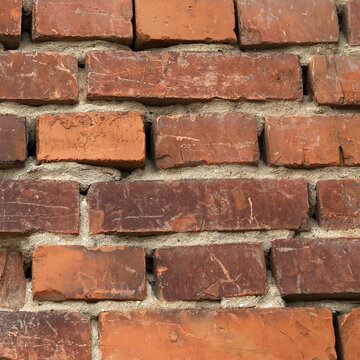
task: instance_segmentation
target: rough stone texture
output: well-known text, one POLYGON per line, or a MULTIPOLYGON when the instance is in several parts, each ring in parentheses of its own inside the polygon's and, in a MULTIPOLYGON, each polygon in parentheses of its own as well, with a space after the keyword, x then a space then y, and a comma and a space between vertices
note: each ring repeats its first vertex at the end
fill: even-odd
POLYGON ((71 55, 65 54, 59 54, 48 52, 44 53, 20 51, 18 52, 11 51, 7 52, 0 52, 0 101, 14 101, 24 103, 36 104, 57 103, 73 103, 77 101, 78 97, 78 86, 77 82, 78 70, 78 64, 76 58, 71 55))
POLYGON ((15 310, 17 310, 23 307, 25 303, 26 287, 26 281, 23 267, 22 254, 19 252, 14 252, 0 251, 0 307, 15 310))
POLYGON ((360 294, 360 265, 358 260, 360 255, 360 239, 350 239, 344 238, 332 239, 328 238, 322 239, 297 239, 274 240, 272 247, 272 260, 274 271, 275 279, 283 297, 287 299, 344 299, 359 298, 360 294))
POLYGON ((359 341, 360 335, 360 309, 358 308, 352 311, 351 313, 339 316, 338 318, 339 332, 339 349, 342 355, 341 360, 351 360, 360 359, 360 345, 359 341))
POLYGON ((0 312, 0 359, 11 360, 20 359, 33 360, 91 360, 91 340, 90 321, 81 315, 76 313, 38 312, 39 313, 27 312, 0 312))
POLYGON ((323 180, 317 182, 317 216, 320 227, 326 230, 343 230, 357 228, 360 224, 359 202, 360 200, 360 180, 352 179, 333 179, 331 180, 323 180))
POLYGON ((317 104, 322 105, 348 106, 360 105, 360 55, 340 55, 336 56, 324 55, 315 55, 310 59, 309 70, 309 83, 314 100, 317 104))
POLYGON ((176 359, 238 360, 243 359, 250 360, 279 359, 286 357, 287 360, 317 359, 322 360, 336 359, 335 344, 332 321, 332 311, 327 309, 304 308, 306 309, 245 309, 211 310, 136 311, 128 313, 110 312, 100 314, 100 347, 103 360, 118 359, 131 359, 135 357, 139 360, 152 359, 164 360, 169 358, 176 359))
POLYGON ((36 231, 45 231, 59 233, 70 233, 74 234, 78 233, 79 215, 79 195, 78 183, 70 181, 22 180, 18 180, 1 179, 0 184, 0 234, 13 233, 24 233, 36 231))
POLYGON ((253 295, 262 295, 266 293, 266 268, 263 248, 258 244, 224 244, 222 245, 214 245, 161 248, 156 251, 154 259, 158 293, 160 298, 168 301, 183 300, 218 299, 226 297, 253 295))
POLYGON ((97 99, 114 100, 133 100, 151 103, 169 103, 180 102, 187 103, 193 101, 210 100, 216 98, 231 100, 303 100, 301 72, 298 56, 289 54, 244 54, 233 52, 228 53, 210 52, 140 52, 114 51, 90 51, 86 58, 87 98, 93 100, 97 99))
POLYGON ((41 162, 62 161, 70 161, 128 169, 145 166, 145 141, 144 116, 139 112, 87 112, 85 113, 63 114, 45 114, 37 117, 37 161, 41 162))
POLYGON ((250 46, 254 47, 275 45, 298 44, 329 42, 337 42, 339 37, 339 32, 338 19, 334 0, 295 0, 291 1, 287 0, 236 0, 237 8, 240 39, 240 46, 250 46))
POLYGON ((3 43, 7 48, 11 48, 13 49, 18 47, 20 42, 21 36, 21 28, 22 6, 22 0, 1 0, 0 5, 0 43, 3 43))
POLYGON ((27 134, 26 129, 25 118, 21 118, 13 115, 0 115, 0 168, 4 168, 14 166, 23 165, 24 162, 27 156, 27 134))
POLYGON ((83 0, 61 1, 35 0, 33 7, 32 37, 34 41, 61 40, 87 40, 96 39, 117 41, 130 46, 132 42, 133 32, 132 19, 133 15, 132 0, 83 0))
POLYGON ((184 115, 162 116, 156 119, 153 125, 153 138, 155 150, 155 156, 156 166, 160 169, 176 167, 194 166, 202 164, 240 163, 257 164, 259 156, 255 116, 251 114, 235 113, 207 114, 184 115))
POLYGON ((89 216, 89 225, 92 233, 159 233, 209 231, 226 231, 278 229, 304 229, 308 227, 308 207, 307 182, 303 179, 228 179, 226 180, 195 180, 161 181, 109 182, 95 184, 90 187, 88 194, 89 216))
POLYGON ((278 116, 270 116, 265 119, 265 147, 267 163, 274 166, 300 167, 309 168, 319 166, 339 166, 344 165, 351 166, 360 164, 360 117, 357 113, 347 115, 300 115, 278 116))
POLYGON ((146 273, 145 264, 145 248, 116 246, 92 248, 80 246, 51 246, 38 246, 34 249, 33 260, 33 296, 35 300, 48 300, 53 301, 76 300, 143 300, 146 294, 145 277, 146 273))
POLYGON ((166 46, 179 43, 199 42, 212 43, 225 43, 236 44, 237 40, 235 32, 235 17, 233 0, 213 0, 209 2, 208 0, 136 0, 135 5, 136 31, 136 44, 137 48, 141 48, 161 46, 166 46))
POLYGON ((360 0, 348 0, 345 5, 344 16, 344 30, 347 37, 348 43, 351 45, 360 45, 360 0))

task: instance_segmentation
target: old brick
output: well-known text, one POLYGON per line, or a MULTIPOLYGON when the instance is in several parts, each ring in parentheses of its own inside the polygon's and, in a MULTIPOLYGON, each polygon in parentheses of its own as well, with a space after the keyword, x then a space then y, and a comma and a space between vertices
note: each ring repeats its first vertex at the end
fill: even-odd
POLYGON ((145 144, 144 115, 138 112, 89 112, 85 113, 63 114, 45 114, 37 117, 37 160, 41 162, 62 161, 72 161, 91 164, 117 167, 127 169, 132 169, 145 166, 145 144))
POLYGON ((176 167, 192 166, 204 164, 241 163, 256 164, 259 157, 255 116, 251 114, 235 113, 227 113, 223 114, 207 114, 185 115, 163 116, 157 118, 153 125, 153 131, 155 150, 155 158, 157 167, 161 169, 176 167))
POLYGON ((144 248, 118 246, 91 248, 80 246, 58 246, 38 246, 34 249, 33 260, 33 295, 36 300, 62 301, 67 300, 142 300, 146 294, 145 276, 146 272, 145 265, 145 253, 144 248))
POLYGON ((302 86, 301 71, 298 56, 289 54, 253 54, 206 52, 142 52, 110 51, 90 51, 86 57, 87 99, 124 100, 134 100, 152 103, 166 103, 200 101, 210 100, 216 98, 231 100, 302 100, 302 86))
POLYGON ((360 137, 360 117, 357 113, 348 115, 300 115, 278 116, 270 116, 265 119, 265 143, 267 164, 275 166, 300 167, 308 168, 319 166, 323 166, 360 165, 360 147, 359 143, 360 137))
POLYGON ((237 8, 240 40, 240 46, 253 47, 288 44, 296 44, 328 42, 337 42, 339 35, 338 19, 334 0, 295 0, 291 1, 285 0, 236 0, 237 4, 237 8))
POLYGON ((339 332, 339 350, 342 356, 341 359, 344 360, 351 360, 360 359, 360 345, 359 341, 360 335, 360 309, 356 307, 351 313, 339 316, 338 318, 339 332))
POLYGON ((27 156, 27 139, 25 119, 18 117, 14 115, 0 115, 0 168, 21 165, 23 164, 27 156))
POLYGON ((91 360, 91 339, 90 320, 77 313, 36 312, 0 312, 0 359, 10 359, 65 360, 91 360))
POLYGON ((336 359, 332 313, 330 309, 300 308, 287 309, 262 309, 180 310, 161 311, 148 310, 136 311, 128 313, 114 312, 101 313, 100 318, 100 347, 103 360, 118 359, 133 359, 135 353, 138 360, 153 359, 164 360, 169 358, 195 360, 201 359, 214 360, 237 360, 241 359, 252 360, 277 359, 285 358, 289 360, 316 359, 336 359))
POLYGON ((22 0, 1 0, 0 5, 0 43, 3 43, 7 48, 11 48, 13 49, 18 47, 20 42, 21 36, 21 28, 22 6, 22 0))
POLYGON ((307 184, 304 179, 283 179, 279 180, 267 179, 229 179, 225 180, 199 180, 111 182, 98 183, 91 186, 88 193, 89 215, 89 225, 92 233, 160 233, 206 231, 235 231, 242 230, 299 229, 308 227, 308 209, 307 184))
POLYGON ((78 87, 77 83, 78 65, 77 60, 74 56, 66 54, 59 54, 48 52, 44 53, 32 52, 11 52, 0 52, 0 101, 15 101, 23 103, 37 104, 56 103, 73 103, 77 101, 78 97, 78 87))
POLYGON ((337 56, 323 55, 317 55, 310 58, 309 73, 309 81, 314 100, 318 105, 336 105, 340 106, 351 105, 360 105, 360 55, 341 55, 337 56))
POLYGON ((26 287, 26 281, 23 268, 22 254, 18 252, 12 252, 0 251, 0 307, 17 310, 23 307, 25 303, 26 287))
POLYGON ((33 21, 32 36, 34 41, 61 40, 90 40, 95 39, 116 41, 128 45, 132 44, 133 30, 132 21, 133 15, 132 0, 75 0, 62 2, 43 0, 35 0, 33 7, 33 21))
POLYGON ((159 298, 170 301, 181 300, 218 299, 225 297, 252 295, 262 295, 266 293, 266 268, 263 250, 260 244, 225 244, 221 245, 213 245, 163 248, 156 251, 154 260, 159 298))
POLYGON ((2 179, 0 182, 0 191, 2 195, 0 198, 0 234, 13 233, 26 233, 36 231, 45 231, 59 233, 78 233, 79 213, 79 196, 78 183, 71 181, 31 180, 16 180, 2 179))
POLYGON ((317 216, 320 227, 327 230, 343 230, 357 228, 360 224, 360 215, 359 211, 360 193, 360 180, 354 179, 334 179, 330 180, 317 181, 317 216))
POLYGON ((178 43, 201 42, 210 43, 214 42, 235 44, 237 40, 235 32, 235 17, 233 0, 213 0, 209 2, 208 0, 136 0, 135 5, 136 29, 136 46, 139 48, 174 45, 178 43))
POLYGON ((345 33, 347 37, 348 43, 351 45, 360 45, 360 0, 349 0, 345 3, 344 18, 344 27, 345 33))
POLYGON ((345 299, 358 298, 360 295, 360 265, 358 261, 360 254, 360 244, 359 239, 348 239, 344 238, 332 239, 295 239, 274 240, 272 247, 272 260, 276 281, 283 297, 287 299, 345 299))

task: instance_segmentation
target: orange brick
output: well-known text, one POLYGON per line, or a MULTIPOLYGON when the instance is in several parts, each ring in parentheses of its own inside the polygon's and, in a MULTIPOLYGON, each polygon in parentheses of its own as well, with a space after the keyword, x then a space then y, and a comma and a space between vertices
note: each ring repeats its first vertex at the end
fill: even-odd
POLYGON ((360 45, 360 0, 349 0, 345 3, 344 20, 344 28, 347 38, 349 45, 360 45))
POLYGON ((0 0, 0 43, 2 43, 8 48, 17 48, 19 45, 21 37, 21 31, 22 9, 22 0, 0 0))
POLYGON ((339 349, 341 352, 342 357, 340 358, 343 360, 356 360, 360 359, 360 344, 359 340, 360 336, 360 308, 355 308, 351 313, 339 316, 338 320, 339 330, 339 339, 340 337, 339 345, 339 349))

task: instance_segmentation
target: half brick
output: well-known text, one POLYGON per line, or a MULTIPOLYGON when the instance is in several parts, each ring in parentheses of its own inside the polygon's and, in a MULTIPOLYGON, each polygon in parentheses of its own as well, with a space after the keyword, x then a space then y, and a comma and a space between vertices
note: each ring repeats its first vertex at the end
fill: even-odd
POLYGON ((360 353, 360 345, 359 341, 360 333, 360 309, 356 307, 351 313, 339 316, 338 318, 339 334, 339 350, 341 354, 341 360, 352 360, 359 359, 360 353))
POLYGON ((17 48, 19 46, 21 38, 21 32, 22 10, 22 0, 1 0, 0 5, 0 43, 3 43, 5 47, 13 49, 17 48))
POLYGON ((351 45, 360 45, 360 0, 349 0, 345 3, 344 16, 344 30, 347 37, 348 43, 351 45))

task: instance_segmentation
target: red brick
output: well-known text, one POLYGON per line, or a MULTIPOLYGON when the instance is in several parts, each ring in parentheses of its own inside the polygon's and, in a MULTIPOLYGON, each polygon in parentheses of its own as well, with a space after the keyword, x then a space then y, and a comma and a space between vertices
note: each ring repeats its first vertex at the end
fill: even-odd
POLYGON ((33 7, 33 20, 32 37, 34 41, 63 40, 90 40, 95 39, 116 41, 128 45, 132 44, 133 30, 132 21, 133 15, 132 0, 75 0, 62 2, 43 0, 35 0, 33 7))
POLYGON ((295 239, 275 240, 272 245, 272 260, 276 282, 281 292, 282 296, 288 299, 346 299, 359 298, 360 294, 360 265, 358 261, 360 254, 360 239, 349 239, 345 238, 331 239, 295 239))
POLYGON ((0 234, 13 233, 25 233, 37 231, 45 231, 59 233, 70 233, 74 234, 78 233, 79 213, 79 196, 78 183, 69 181, 35 180, 12 180, 4 179, 0 181, 0 191, 2 195, 0 199, 0 234))
POLYGON ((7 359, 68 360, 91 360, 91 337, 90 320, 77 313, 36 312, 0 312, 0 359, 7 359))
POLYGON ((353 105, 360 105, 360 55, 341 55, 337 56, 323 55, 317 55, 310 58, 309 73, 309 81, 312 94, 316 103, 320 105, 336 105, 340 106, 353 105))
POLYGON ((22 254, 18 252, 12 252, 0 251, 0 308, 8 308, 13 310, 17 310, 23 307, 25 303, 26 287, 26 281, 23 267, 22 254))
POLYGON ((137 52, 115 51, 90 51, 86 57, 87 98, 94 100, 98 99, 111 100, 133 100, 151 103, 169 103, 211 100, 217 98, 229 100, 302 100, 303 95, 302 90, 301 70, 298 57, 290 54, 252 54, 208 52, 137 52))
POLYGON ((320 227, 327 230, 342 230, 351 229, 359 227, 360 223, 359 203, 360 201, 360 180, 354 179, 342 179, 324 180, 317 182, 317 216, 320 227))
POLYGON ((78 98, 78 87, 77 83, 78 69, 77 59, 73 56, 68 54, 59 54, 48 52, 44 53, 32 52, 11 52, 0 52, 0 101, 13 101, 32 104, 61 103, 75 103, 78 98))
POLYGON ((145 166, 145 141, 144 118, 143 114, 136 112, 88 112, 84 113, 64 114, 45 114, 37 117, 37 162, 67 161, 117 167, 127 169, 132 169, 145 166))
POLYGON ((345 3, 344 16, 344 30, 347 37, 348 43, 351 45, 360 45, 360 0, 349 0, 345 3))
POLYGON ((209 2, 208 0, 135 0, 135 6, 136 28, 136 46, 140 48, 162 46, 167 46, 179 43, 201 42, 210 43, 225 43, 236 44, 237 40, 235 32, 235 14, 233 0, 213 0, 209 2))
POLYGON ((308 168, 320 166, 337 166, 346 165, 351 166, 360 164, 360 147, 359 143, 360 137, 360 117, 357 113, 347 115, 300 115, 278 116, 270 116, 265 119, 265 143, 267 163, 274 166, 301 167, 308 168))
POLYGON ((339 330, 339 350, 342 356, 341 359, 344 360, 353 360, 360 359, 360 345, 359 341, 360 333, 360 309, 356 307, 351 313, 339 316, 338 318, 339 330))
POLYGON ((155 154, 156 166, 160 169, 176 167, 194 166, 202 164, 240 163, 257 164, 259 156, 255 116, 251 114, 233 113, 226 113, 224 114, 205 114, 162 116, 156 119, 153 125, 153 133, 155 149, 155 154))
POLYGON ((25 118, 21 118, 14 115, 0 115, 0 168, 22 165, 27 157, 27 134, 26 129, 25 118))
POLYGON ((146 294, 146 288, 145 277, 146 273, 145 264, 145 253, 144 248, 118 246, 91 248, 80 246, 51 246, 38 246, 34 249, 33 260, 33 295, 35 300, 49 300, 53 301, 76 300, 143 300, 146 294))
POLYGON ((109 312, 100 314, 100 344, 102 360, 119 359, 134 359, 140 360, 151 359, 166 360, 170 358, 194 360, 202 359, 213 360, 238 360, 242 359, 251 360, 278 359, 297 360, 310 359, 315 360, 336 359, 332 313, 330 309, 300 308, 287 309, 266 309, 176 310, 164 311, 144 310, 125 313, 117 312, 109 312))
POLYGON ((207 231, 237 231, 241 230, 302 229, 308 228, 308 205, 307 184, 304 179, 283 179, 279 180, 267 179, 228 179, 226 180, 198 180, 111 182, 98 183, 91 186, 88 193, 89 217, 89 225, 92 233, 161 233, 207 231))
POLYGON ((22 7, 22 0, 1 0, 0 5, 0 43, 2 43, 8 48, 18 48, 21 38, 21 29, 22 7))
POLYGON ((266 269, 264 253, 260 244, 226 244, 224 245, 215 245, 163 248, 156 251, 154 260, 156 273, 158 294, 161 299, 170 301, 181 300, 220 299, 224 297, 229 297, 251 295, 262 295, 266 293, 266 269))
POLYGON ((273 45, 306 44, 326 42, 337 42, 339 35, 338 19, 334 0, 297 0, 293 1, 283 0, 236 0, 237 3, 240 40, 240 46, 251 47, 269 46, 273 45))

